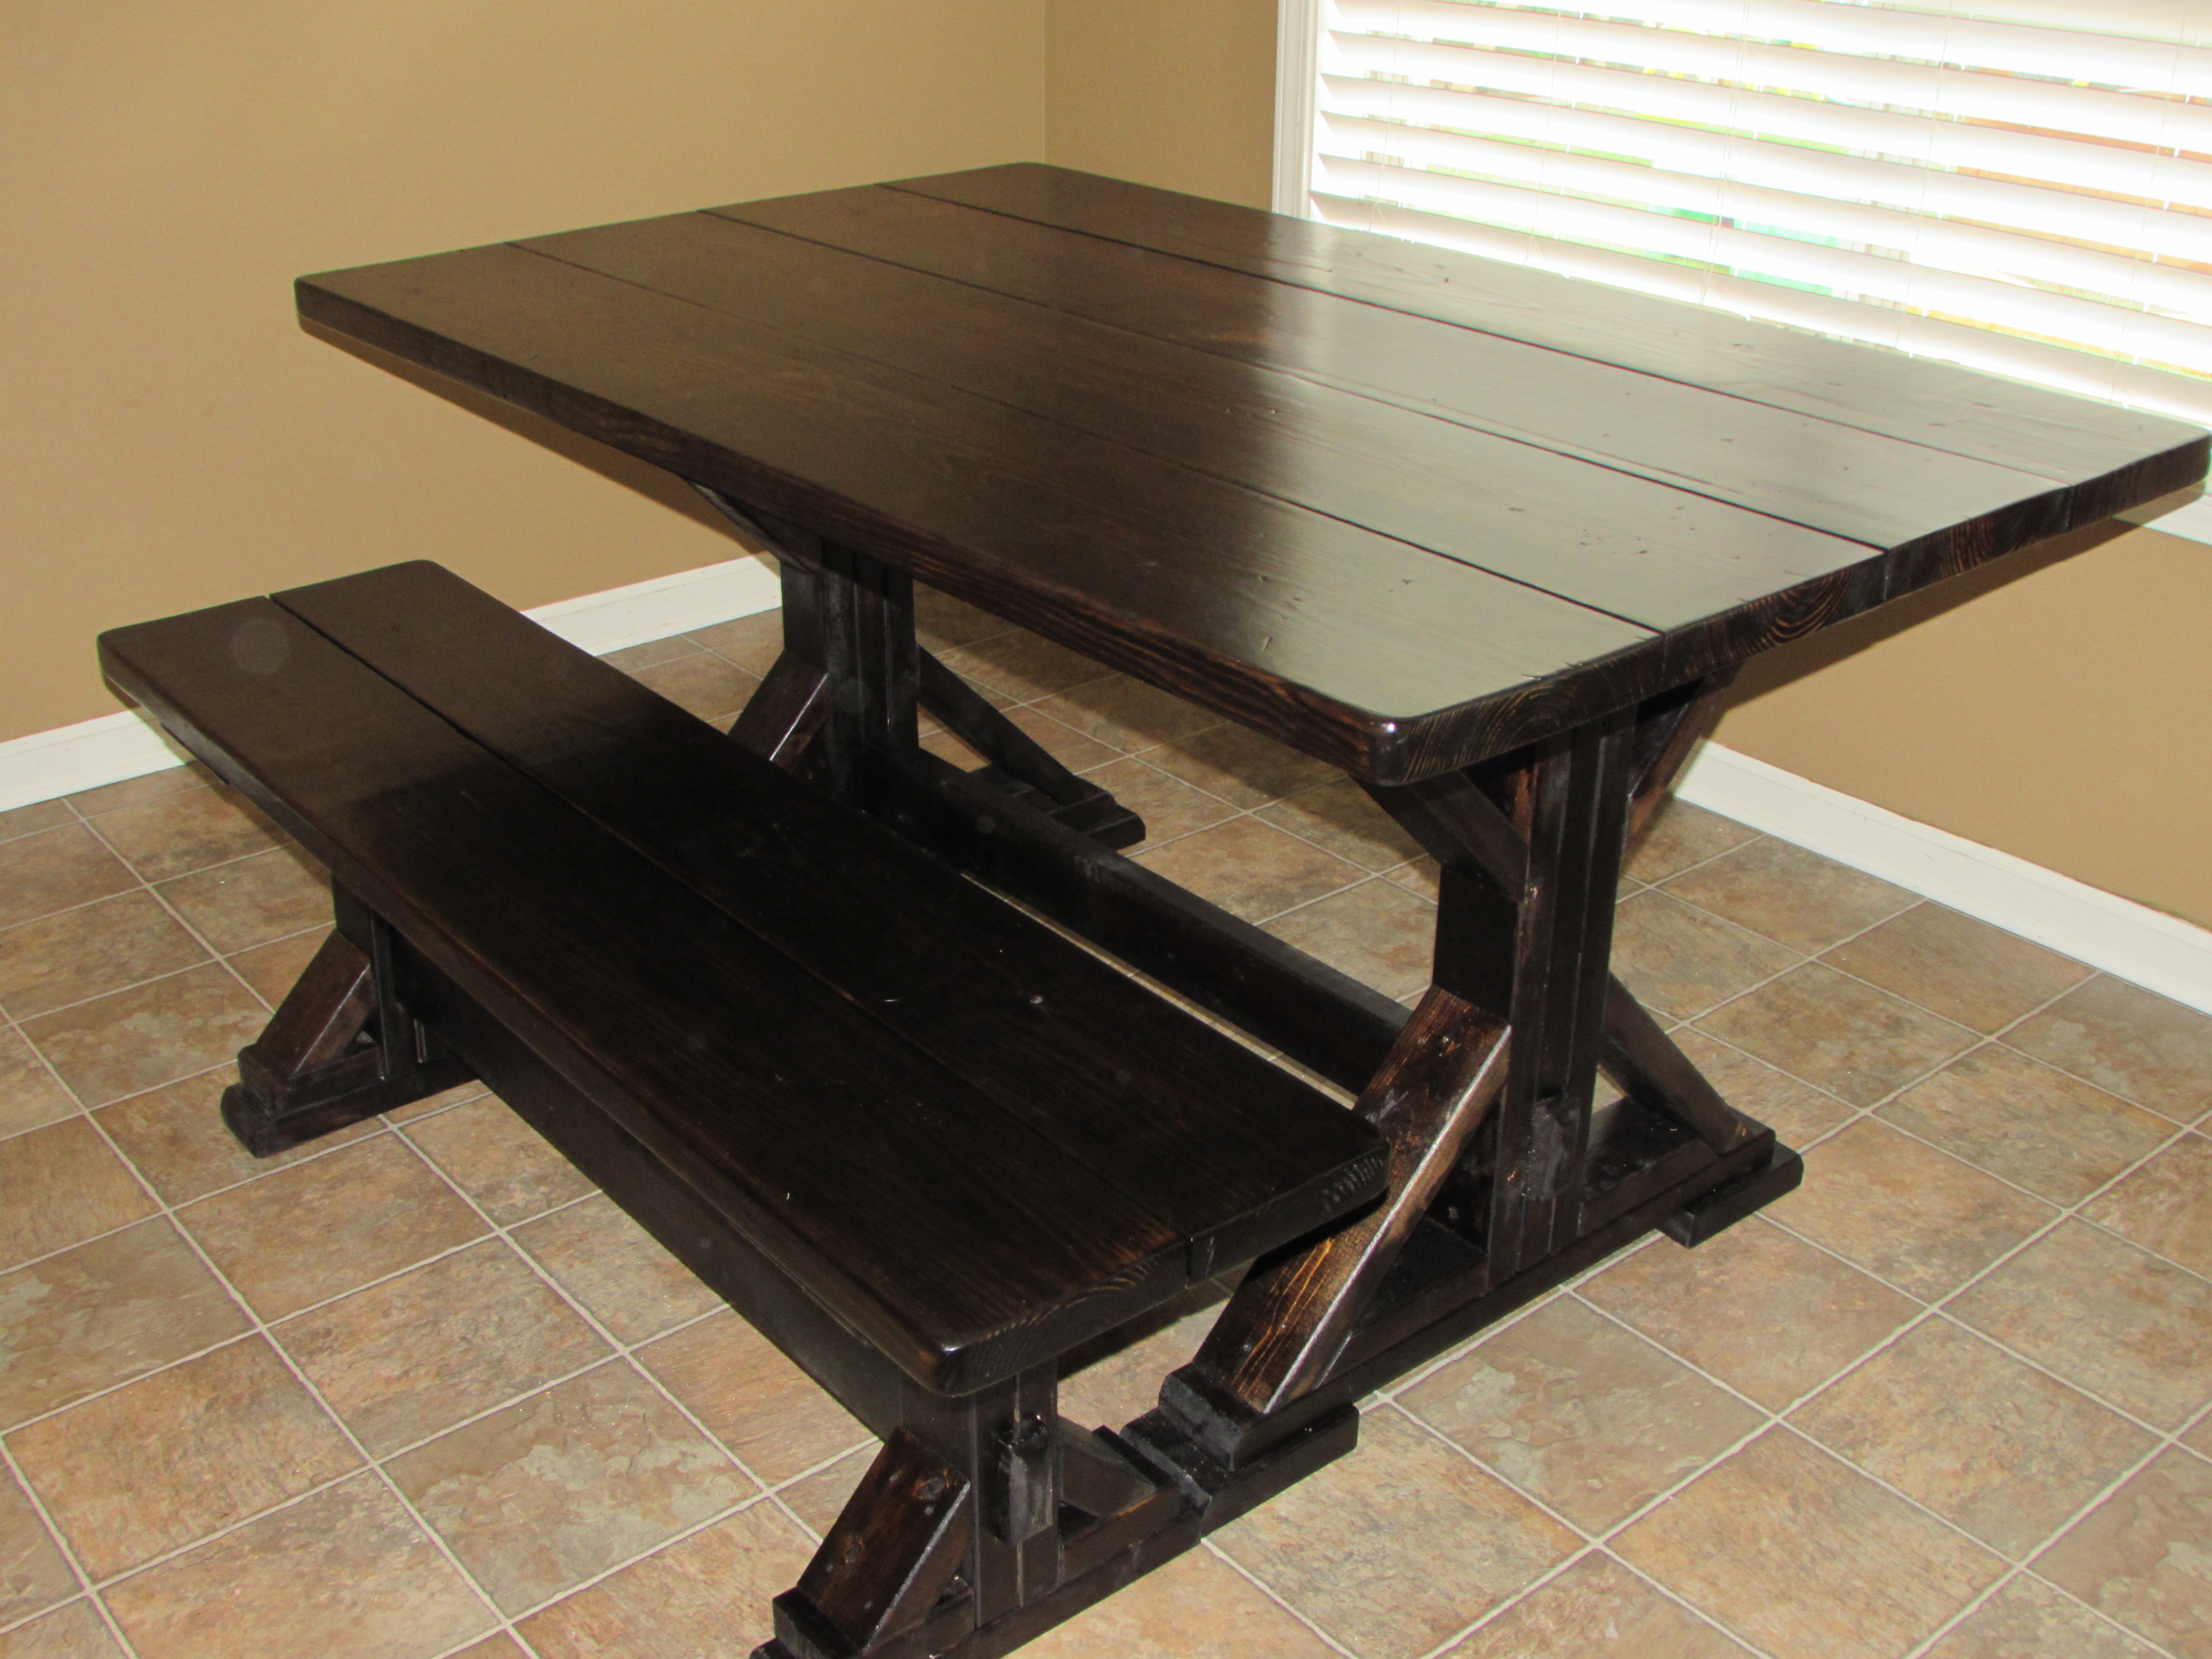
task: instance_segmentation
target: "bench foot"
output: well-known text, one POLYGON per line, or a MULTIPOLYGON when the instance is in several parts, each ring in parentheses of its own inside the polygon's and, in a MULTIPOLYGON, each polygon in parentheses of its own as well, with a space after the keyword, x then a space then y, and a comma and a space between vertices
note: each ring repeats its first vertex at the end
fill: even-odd
POLYGON ((240 1144, 262 1158, 468 1081, 474 1073, 408 1015, 389 992, 389 968, 380 976, 375 958, 390 951, 377 948, 385 924, 362 911, 358 923, 372 933, 372 950, 365 951, 342 931, 330 934, 258 1038, 238 1055, 240 1082, 224 1090, 221 1108, 224 1121, 240 1144))

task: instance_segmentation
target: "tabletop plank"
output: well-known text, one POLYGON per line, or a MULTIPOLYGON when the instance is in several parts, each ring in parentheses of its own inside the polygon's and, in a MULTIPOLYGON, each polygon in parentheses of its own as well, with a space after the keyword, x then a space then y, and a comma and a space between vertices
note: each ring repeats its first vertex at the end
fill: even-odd
MULTIPOLYGON (((1735 605, 1857 564, 1882 550, 1547 451, 976 289, 707 216, 694 215, 533 240, 522 246, 811 341, 833 345, 1413 544, 1656 630, 1679 628, 1735 605), (1562 537, 1556 527, 1571 513, 1578 533, 1562 537)), ((2031 504, 2051 487, 1996 468, 1998 479, 1978 481, 1990 508, 2031 504)))
MULTIPOLYGON (((1174 689, 1355 773, 1384 780, 1416 776, 1512 747, 1562 719, 1581 718, 1694 678, 1708 636, 1666 636, 1382 536, 1029 416, 1019 410, 508 246, 301 278, 302 317, 466 383, 832 537, 847 537, 940 586, 1106 662, 1174 689)), ((1790 628, 1850 599, 1840 579, 1820 579, 1801 600, 1765 601, 1744 612, 1758 626, 1790 628)))
POLYGON ((175 729, 221 734, 204 753, 455 981, 649 1146, 678 1148, 675 1166, 761 1250, 919 1376, 932 1375, 952 1354, 1031 1364, 1073 1325, 1099 1330, 1169 1294, 1188 1276, 1185 1243, 1175 1230, 725 917, 677 881, 269 599, 253 599, 103 635, 103 665, 175 729), (348 741, 330 741, 331 710, 343 710, 348 741))
POLYGON ((894 187, 1419 314, 1851 424, 2060 480, 2081 482, 2126 470, 2143 459, 2203 438, 2185 424, 1953 367, 1470 255, 1031 162, 896 181, 894 187))
POLYGON ((888 828, 794 779, 610 665, 592 659, 437 565, 416 561, 276 594, 276 601, 657 865, 1186 1237, 1200 1279, 1332 1220, 1361 1190, 1358 1170, 1382 1181, 1381 1148, 1370 1132, 1328 1098, 951 870, 888 828))
MULTIPOLYGON (((1297 286, 1255 280, 1217 265, 1015 220, 988 226, 981 210, 880 186, 719 208, 715 216, 777 230, 1089 320, 1462 423, 1885 549, 1939 552, 1935 543, 1984 540, 1973 521, 2061 489, 2062 482, 1609 364, 1297 286)), ((579 234, 598 258, 657 232, 661 221, 579 234)), ((2081 503, 2070 499, 2029 509, 2025 526, 2037 535, 2065 526, 2081 503)), ((758 255, 747 249, 748 266, 725 273, 719 289, 744 291, 758 255)), ((566 237, 532 246, 572 245, 566 237)))

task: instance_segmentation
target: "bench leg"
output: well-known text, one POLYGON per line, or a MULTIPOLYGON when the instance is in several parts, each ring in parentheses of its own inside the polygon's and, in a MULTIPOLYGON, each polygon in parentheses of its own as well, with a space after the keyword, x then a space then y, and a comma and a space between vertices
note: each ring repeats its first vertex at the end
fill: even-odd
POLYGON ((465 1082, 473 1073, 408 1013, 392 990, 391 938, 387 925, 341 892, 337 894, 342 928, 330 934, 255 1042, 238 1054, 240 1082, 224 1090, 221 1112, 235 1138, 256 1157, 265 1157, 465 1082), (348 933, 368 936, 367 950, 348 933))

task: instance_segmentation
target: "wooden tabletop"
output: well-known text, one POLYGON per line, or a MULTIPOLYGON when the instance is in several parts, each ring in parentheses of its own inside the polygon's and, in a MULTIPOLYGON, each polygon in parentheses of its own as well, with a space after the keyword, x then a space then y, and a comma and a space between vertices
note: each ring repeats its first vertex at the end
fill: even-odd
POLYGON ((1027 163, 682 214, 301 278, 301 319, 497 396, 814 533, 855 545, 944 589, 1375 781, 1404 781, 1466 764, 1676 686, 2034 542, 2188 486, 2206 472, 2208 435, 2192 427, 1957 369, 1472 257, 1027 163))

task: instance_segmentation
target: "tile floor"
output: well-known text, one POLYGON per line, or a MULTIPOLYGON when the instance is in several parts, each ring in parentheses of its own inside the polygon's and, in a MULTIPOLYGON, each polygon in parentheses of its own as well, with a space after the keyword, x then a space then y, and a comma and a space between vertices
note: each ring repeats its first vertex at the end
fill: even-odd
MULTIPOLYGON (((1723 1090, 1809 1152, 1804 1189, 1692 1254, 1658 1240, 1606 1266, 1369 1403, 1358 1451, 1031 1649, 1038 1656, 1771 1656, 1781 1659, 2212 1656, 2212 1020, 1722 818, 1675 806, 1632 863, 1620 914, 1620 967, 1723 1090)), ((745 1655, 869 1455, 866 1434, 488 1096, 466 1088, 264 1164, 229 1144, 214 1110, 229 1063, 320 937, 327 903, 309 862, 225 791, 178 770, 0 817, 0 1656, 679 1659, 745 1655)), ((929 606, 930 643, 1048 747, 1133 804, 1153 828, 1146 862, 1395 995, 1424 981, 1433 874, 1352 788, 1322 769, 951 604, 929 606)), ((727 719, 774 652, 773 614, 623 653, 623 666, 700 714, 727 719)), ((1201 1314, 1070 1381, 1066 1408, 1084 1422, 1125 1421, 1203 1332, 1201 1314)))

